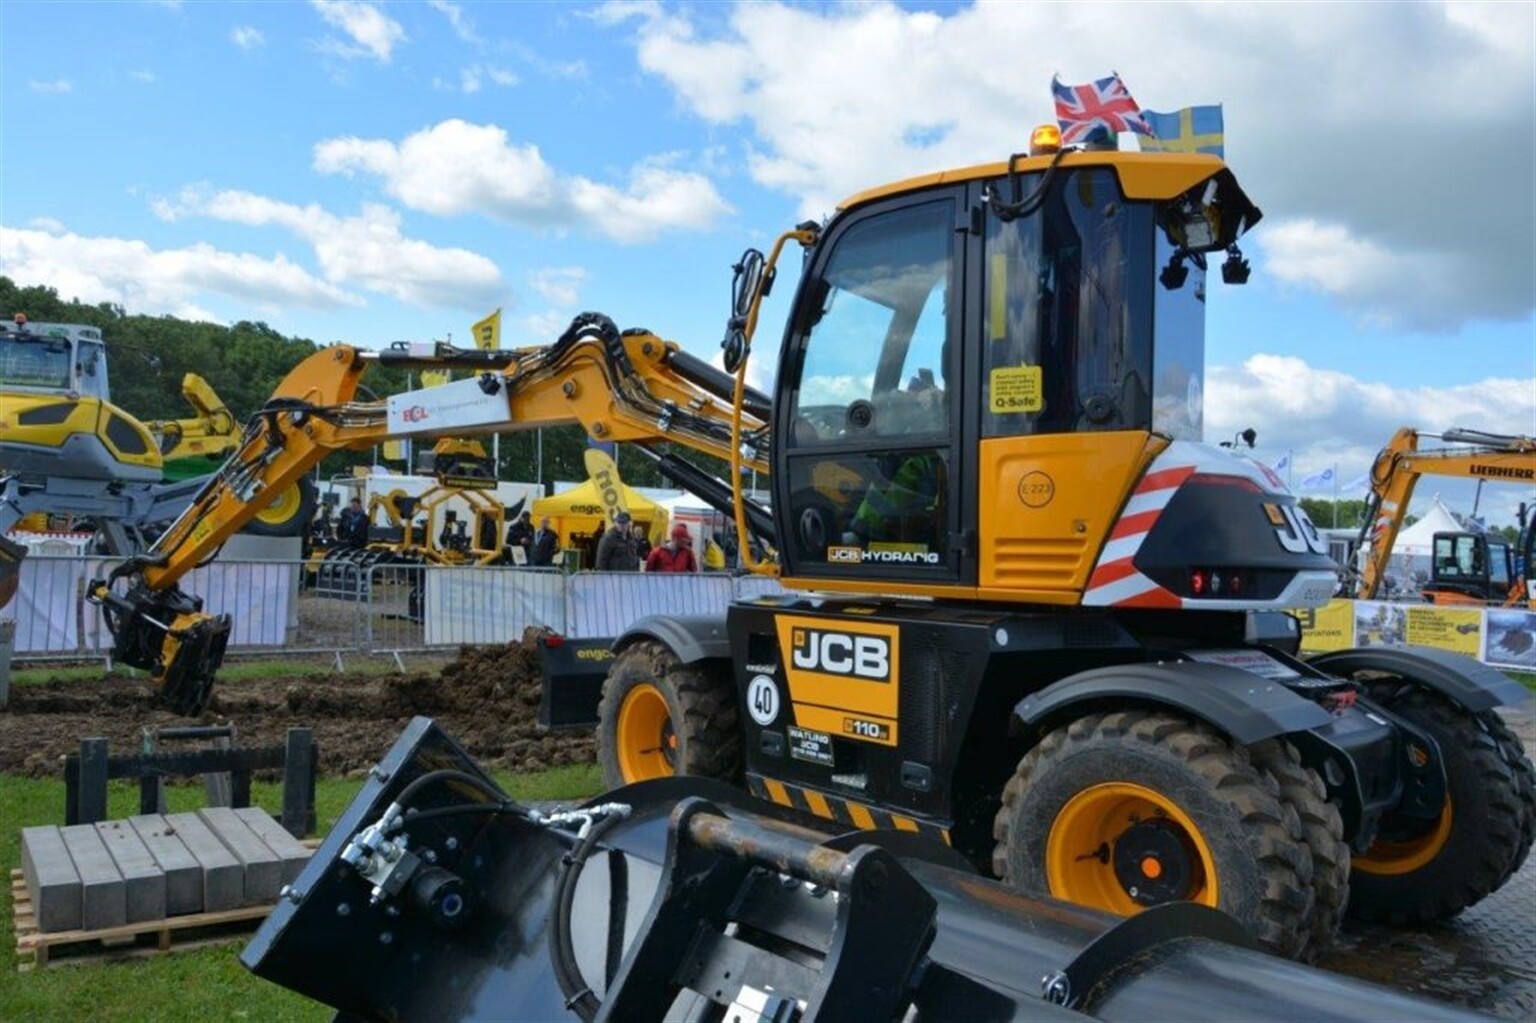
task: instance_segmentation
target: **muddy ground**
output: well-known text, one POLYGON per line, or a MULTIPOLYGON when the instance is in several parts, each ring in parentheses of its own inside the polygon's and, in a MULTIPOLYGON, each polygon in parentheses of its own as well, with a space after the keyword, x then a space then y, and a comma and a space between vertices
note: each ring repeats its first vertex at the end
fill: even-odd
MULTIPOLYGON (((524 772, 594 760, 595 748, 590 733, 542 733, 535 723, 540 694, 539 660, 532 644, 510 643, 503 646, 466 648, 439 672, 370 676, 317 672, 299 677, 218 684, 210 708, 198 724, 234 722, 239 746, 281 743, 289 727, 310 727, 316 736, 321 774, 360 775, 386 752, 405 724, 416 714, 433 716, 484 766, 524 772)), ((108 676, 99 680, 58 682, 12 687, 9 710, 0 712, 0 772, 43 777, 61 777, 60 756, 77 751, 81 737, 106 737, 114 754, 139 751, 145 727, 192 724, 153 705, 151 686, 142 680, 108 676)))

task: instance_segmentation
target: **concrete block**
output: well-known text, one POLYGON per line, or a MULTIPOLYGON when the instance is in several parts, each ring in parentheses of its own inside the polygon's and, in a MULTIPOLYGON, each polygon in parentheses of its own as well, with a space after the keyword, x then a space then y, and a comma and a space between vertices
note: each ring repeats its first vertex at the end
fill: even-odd
POLYGON ((94 826, 124 879, 127 919, 131 923, 163 919, 166 915, 166 887, 164 875, 144 844, 125 820, 99 821, 94 826))
POLYGON ((200 866, 202 873, 202 895, 203 911, 211 912, 236 908, 243 904, 244 892, 244 868, 195 812, 166 815, 165 820, 168 828, 178 837, 200 866))
POLYGON ((81 880, 58 829, 55 825, 22 828, 21 839, 21 856, 24 879, 32 902, 34 915, 40 932, 50 932, 79 929, 81 925, 81 880))
POLYGON ((127 908, 126 887, 119 869, 93 825, 83 824, 61 828, 60 834, 82 882, 81 927, 86 930, 95 930, 127 924, 127 908))
POLYGON ((225 807, 213 807, 200 810, 196 813, 240 863, 244 869, 244 892, 243 905, 263 905, 275 902, 282 883, 282 865, 278 857, 235 813, 233 809, 225 807))
POLYGON ((203 908, 203 868, 181 839, 176 830, 162 814, 134 816, 128 822, 148 850, 165 877, 166 889, 166 912, 169 917, 201 912, 203 908))
POLYGON ((311 856, 311 850, 307 848, 266 811, 258 807, 248 807, 234 810, 235 815, 250 828, 279 859, 281 866, 281 880, 284 885, 296 879, 311 856))

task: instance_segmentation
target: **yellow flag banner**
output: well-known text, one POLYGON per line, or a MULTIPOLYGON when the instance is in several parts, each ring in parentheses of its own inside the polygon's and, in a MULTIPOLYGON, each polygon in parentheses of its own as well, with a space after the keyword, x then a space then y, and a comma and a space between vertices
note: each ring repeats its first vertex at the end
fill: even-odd
POLYGON ((499 308, 487 317, 475 323, 471 328, 475 346, 480 349, 487 350, 496 350, 500 349, 501 309, 499 308))
POLYGON ((434 387, 441 386, 450 382, 451 374, 450 370, 423 370, 420 374, 421 383, 423 387, 434 387))
POLYGON ((614 460, 604 451, 594 448, 587 448, 584 452, 584 462, 590 477, 597 487, 603 503, 605 516, 611 522, 621 512, 627 511, 627 503, 620 485, 618 469, 614 460))
POLYGON ((388 440, 383 443, 382 457, 386 460, 393 461, 398 461, 405 458, 405 442, 401 440, 388 440))

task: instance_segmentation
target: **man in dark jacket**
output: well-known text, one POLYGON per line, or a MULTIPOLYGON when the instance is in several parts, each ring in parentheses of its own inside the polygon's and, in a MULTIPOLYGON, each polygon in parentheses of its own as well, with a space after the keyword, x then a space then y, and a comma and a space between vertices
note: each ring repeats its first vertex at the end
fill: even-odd
POLYGON ((368 541, 368 516, 363 510, 361 500, 355 496, 350 502, 349 507, 340 514, 336 538, 344 545, 352 547, 364 547, 368 541))
POLYGON ((507 529, 506 544, 510 547, 522 547, 527 553, 530 549, 534 534, 534 529, 531 523, 531 513, 525 510, 507 529))
POLYGON ((539 528, 534 535, 530 549, 529 564, 534 567, 550 567, 553 563, 553 558, 558 546, 558 538, 550 526, 550 519, 546 516, 541 518, 539 528))
POLYGON ((626 512, 619 512, 608 530, 604 532, 599 542, 595 568, 600 571, 638 571, 639 564, 631 531, 631 516, 626 512))

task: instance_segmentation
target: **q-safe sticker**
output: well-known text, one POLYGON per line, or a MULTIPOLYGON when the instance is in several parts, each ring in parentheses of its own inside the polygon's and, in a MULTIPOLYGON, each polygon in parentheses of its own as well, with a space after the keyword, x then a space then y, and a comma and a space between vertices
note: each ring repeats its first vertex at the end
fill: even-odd
POLYGON ((1016 367, 998 367, 990 370, 990 411, 995 414, 1034 413, 1041 411, 1044 405, 1042 368, 1038 366, 1020 366, 1016 367))

